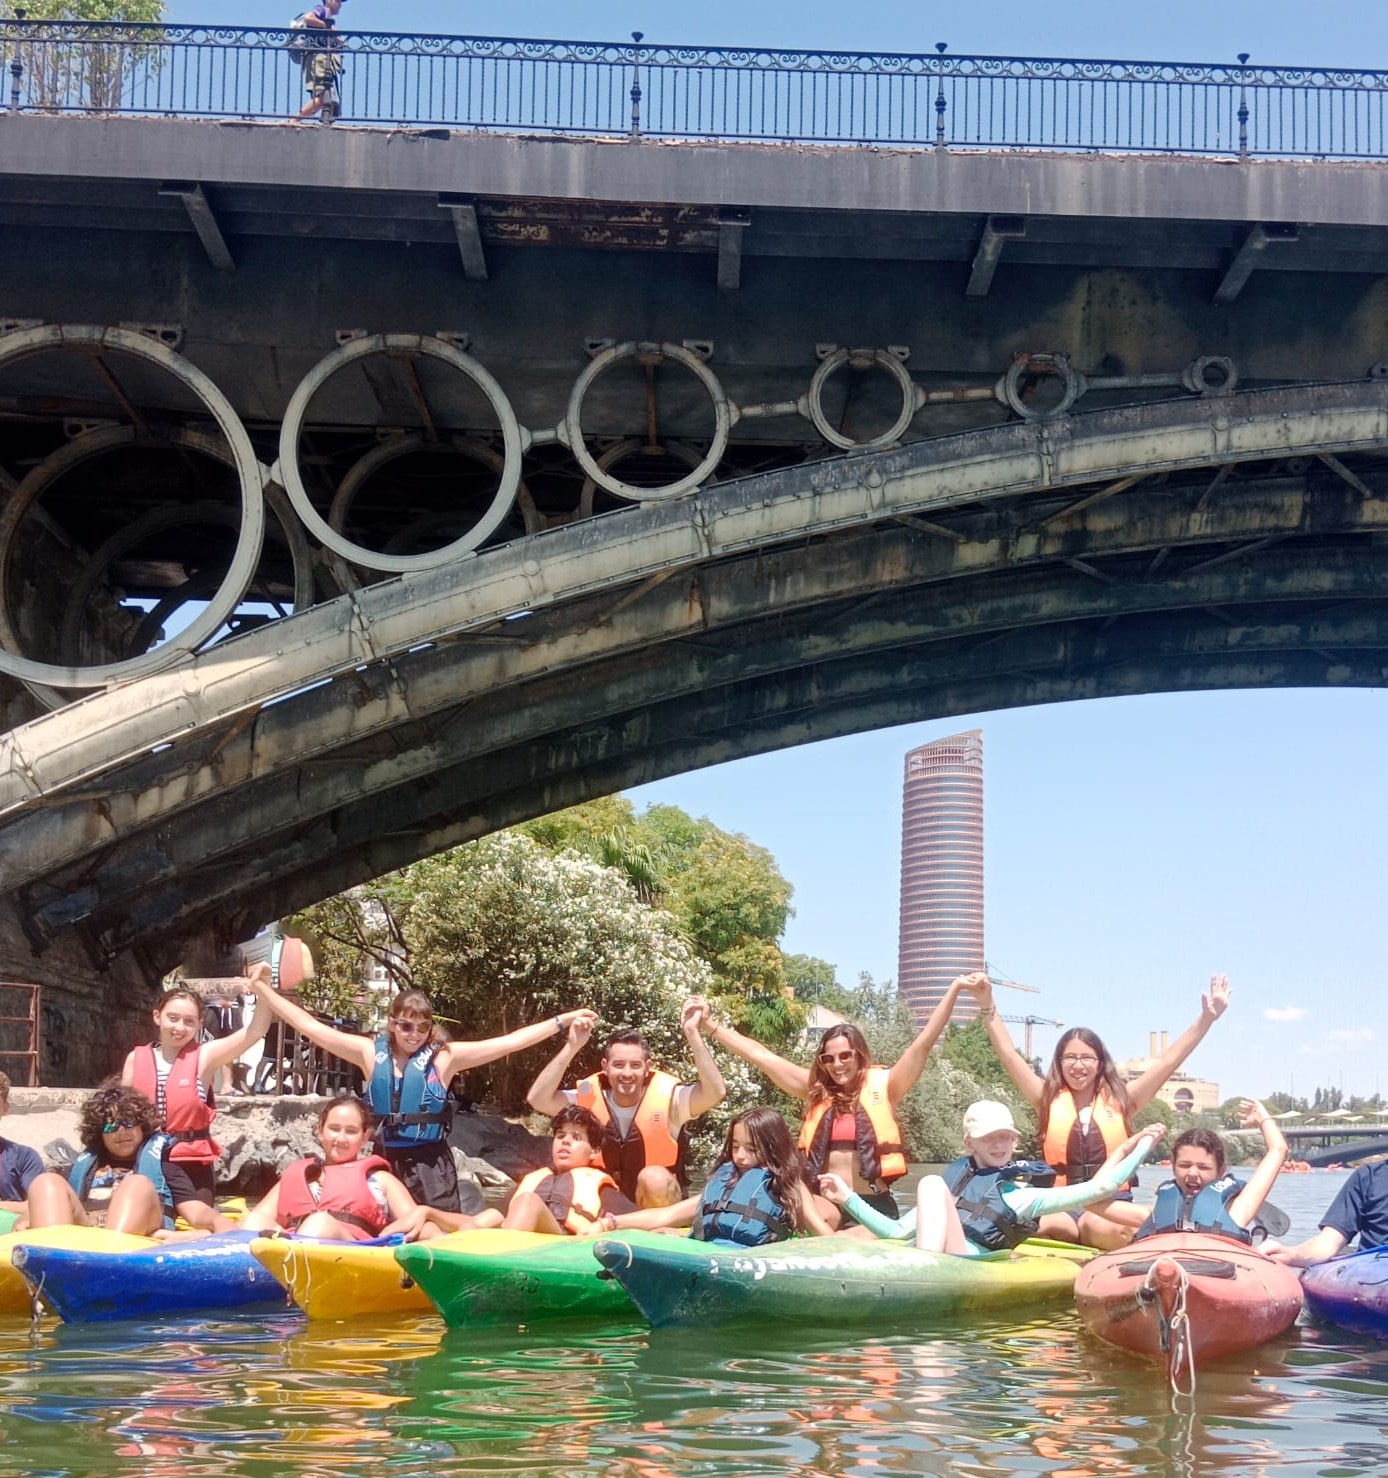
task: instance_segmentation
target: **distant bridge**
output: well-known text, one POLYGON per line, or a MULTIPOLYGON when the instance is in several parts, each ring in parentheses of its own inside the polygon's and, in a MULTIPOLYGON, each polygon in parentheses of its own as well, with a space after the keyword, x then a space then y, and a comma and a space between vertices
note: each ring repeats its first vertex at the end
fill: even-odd
MULTIPOLYGON (((1282 1131, 1295 1158, 1317 1167, 1388 1154, 1388 1125, 1347 1125, 1332 1122, 1285 1127, 1282 1131)), ((1237 1140, 1247 1149, 1255 1149, 1261 1142, 1261 1136, 1255 1131, 1225 1131, 1225 1138, 1237 1140)))

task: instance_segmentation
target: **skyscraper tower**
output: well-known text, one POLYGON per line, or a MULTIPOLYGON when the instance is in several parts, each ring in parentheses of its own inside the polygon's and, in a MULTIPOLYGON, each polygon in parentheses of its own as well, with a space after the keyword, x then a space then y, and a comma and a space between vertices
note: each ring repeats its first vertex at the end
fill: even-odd
MULTIPOLYGON (((903 800, 898 989, 921 1023, 938 1003, 951 980, 961 972, 984 969, 983 747, 981 730, 972 730, 928 743, 906 754, 903 800)), ((974 1014, 971 998, 961 1002, 955 1016, 968 1019, 974 1014)))

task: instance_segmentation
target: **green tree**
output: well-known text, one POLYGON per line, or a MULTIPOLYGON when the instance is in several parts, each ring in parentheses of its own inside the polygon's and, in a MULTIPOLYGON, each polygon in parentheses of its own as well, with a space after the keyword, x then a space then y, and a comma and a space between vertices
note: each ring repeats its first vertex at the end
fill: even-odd
MULTIPOLYGON (((138 66, 158 66, 158 44, 143 33, 113 33, 109 39, 79 41, 47 27, 45 23, 83 22, 106 23, 114 27, 130 24, 157 24, 165 18, 167 7, 163 0, 30 0, 22 7, 32 28, 31 36, 16 47, 29 102, 39 106, 76 106, 108 111, 118 106, 123 83, 138 66)), ((15 6, 0 2, 0 18, 14 19, 15 6)))

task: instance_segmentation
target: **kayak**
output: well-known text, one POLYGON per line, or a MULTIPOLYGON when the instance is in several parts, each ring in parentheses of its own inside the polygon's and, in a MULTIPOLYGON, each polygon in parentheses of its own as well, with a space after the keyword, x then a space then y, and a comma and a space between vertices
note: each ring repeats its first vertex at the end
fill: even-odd
POLYGON ((593 1254, 593 1239, 499 1230, 472 1231, 395 1248, 395 1258, 406 1274, 417 1283, 450 1326, 529 1324, 540 1319, 575 1318, 633 1318, 636 1312, 621 1285, 605 1275, 593 1254))
POLYGON ((1297 1272, 1271 1261, 1253 1247, 1214 1234, 1166 1233, 1144 1238, 1124 1248, 1098 1256, 1080 1271, 1075 1290, 1078 1311, 1089 1329, 1108 1344, 1164 1361, 1173 1385, 1184 1385, 1199 1363, 1259 1346, 1293 1326, 1304 1302, 1297 1272))
POLYGON ((1301 1278, 1306 1304, 1313 1314, 1348 1330, 1388 1341, 1388 1247, 1380 1246, 1333 1259, 1306 1269, 1301 1278))
POLYGON ((251 1253, 274 1277, 297 1306, 312 1320, 339 1320, 364 1315, 430 1311, 432 1307, 424 1293, 407 1280, 392 1255, 398 1243, 396 1238, 359 1243, 301 1238, 292 1235, 270 1238, 258 1235, 250 1246, 251 1253))
POLYGON ((154 1245, 151 1238, 107 1231, 103 1228, 60 1226, 0 1235, 0 1315, 31 1315, 33 1300, 29 1285, 20 1270, 12 1264, 12 1256, 21 1248, 65 1248, 90 1254, 124 1252, 149 1248, 154 1245))
POLYGON ((809 1322, 820 1324, 909 1322, 917 1326, 980 1312, 1016 1309, 1070 1298, 1078 1268, 1092 1253, 1072 1245, 1031 1241, 1012 1251, 969 1257, 923 1251, 900 1241, 867 1242, 851 1237, 812 1238, 754 1248, 654 1236, 599 1238, 594 1249, 597 1259, 621 1284, 651 1325, 716 1324, 737 1320, 809 1322))
POLYGON ((191 1241, 162 1243, 139 1238, 134 1249, 37 1245, 23 1235, 12 1255, 14 1267, 61 1318, 69 1322, 100 1322, 123 1319, 253 1310, 260 1312, 285 1305, 282 1288, 251 1255, 252 1231, 232 1231, 191 1241))

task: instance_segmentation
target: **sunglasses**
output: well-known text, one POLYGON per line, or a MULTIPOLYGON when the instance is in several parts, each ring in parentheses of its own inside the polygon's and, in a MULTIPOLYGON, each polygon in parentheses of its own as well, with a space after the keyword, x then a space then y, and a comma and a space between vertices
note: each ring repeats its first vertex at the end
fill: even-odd
POLYGON ((402 1034, 426 1034, 432 1031, 433 1027, 432 1019, 423 1022, 396 1018, 391 1018, 391 1025, 402 1034))
POLYGON ((102 1132, 107 1134, 126 1129, 137 1129, 143 1126, 137 1121, 113 1121, 103 1123, 102 1132))
POLYGON ((826 1052, 819 1053, 819 1061, 828 1064, 840 1064, 856 1060, 858 1055, 855 1050, 848 1050, 836 1053, 826 1052))

